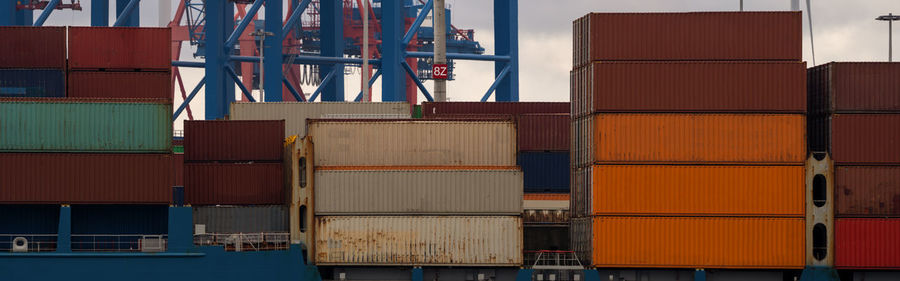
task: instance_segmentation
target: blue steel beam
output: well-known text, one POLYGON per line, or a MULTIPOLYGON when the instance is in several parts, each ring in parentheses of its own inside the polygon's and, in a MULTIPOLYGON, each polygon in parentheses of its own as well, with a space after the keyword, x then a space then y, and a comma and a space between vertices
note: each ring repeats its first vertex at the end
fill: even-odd
POLYGON ((62 205, 60 209, 57 236, 57 246, 56 253, 71 253, 72 250, 71 245, 71 207, 68 205, 62 205))
POLYGON ((415 73, 410 66, 406 61, 402 61, 401 64, 404 69, 409 76, 410 76, 417 86, 422 92, 424 96, 429 102, 433 102, 434 100, 433 98, 427 90, 422 83, 417 77, 415 73))
POLYGON ((91 6, 91 26, 98 27, 105 27, 109 25, 109 0, 92 0, 90 4, 91 6))
POLYGON ((181 113, 190 103, 194 98, 199 91, 204 85, 206 81, 206 77, 203 77, 198 83, 195 87, 182 103, 179 107, 174 113, 172 119, 173 121, 178 118, 178 117, 181 113))
POLYGON ((182 67, 188 67, 201 68, 205 67, 205 63, 203 62, 183 61, 173 61, 171 66, 182 67))
POLYGON ((32 26, 34 21, 34 15, 33 10, 28 10, 25 9, 21 10, 17 10, 16 12, 15 25, 20 26, 32 26))
POLYGON ((204 31, 206 33, 205 68, 206 81, 205 94, 205 120, 213 120, 222 118, 226 115, 227 105, 224 92, 225 79, 224 66, 227 61, 227 57, 224 46, 224 33, 226 13, 226 6, 231 7, 225 3, 232 3, 229 1, 206 1, 206 23, 204 31))
MULTIPOLYGON (((302 55, 294 56, 293 64, 318 64, 322 65, 343 64, 362 64, 362 58, 332 57, 312 56, 302 55)), ((254 56, 231 56, 229 60, 240 62, 259 62, 260 57, 254 56)), ((381 60, 377 59, 370 59, 368 63, 375 65, 380 65, 381 60)))
POLYGON ((407 80, 403 68, 400 63, 405 59, 402 41, 402 37, 404 33, 404 25, 403 0, 382 0, 382 4, 381 8, 382 12, 381 22, 382 32, 382 64, 381 68, 382 74, 382 101, 389 102, 402 101, 406 101, 406 86, 407 80))
MULTIPOLYGON (((328 0, 324 1, 320 1, 320 24, 321 56, 325 57, 342 58, 344 53, 343 12, 342 1, 336 0, 328 0)), ((324 77, 320 88, 325 87, 323 88, 321 101, 344 101, 344 80, 343 78, 344 64, 336 64, 334 65, 324 65, 319 68, 322 70, 319 75, 324 75, 324 73, 341 73, 341 75, 336 75, 326 83, 324 77)))
POLYGON ((421 12, 417 16, 415 20, 409 29, 404 36, 402 40, 402 44, 401 46, 405 49, 408 45, 414 35, 415 35, 425 18, 429 13, 432 9, 433 5, 433 0, 428 0, 425 4, 421 12))
POLYGON ((285 23, 281 34, 282 36, 281 41, 285 38, 291 29, 296 23, 299 19, 301 15, 305 10, 308 6, 312 0, 305 0, 295 7, 295 8, 288 20, 285 23))
MULTIPOLYGON (((270 32, 275 35, 264 37, 262 49, 264 55, 262 68, 265 74, 262 82, 262 87, 265 91, 265 95, 261 98, 268 102, 279 102, 283 100, 282 84, 283 70, 283 57, 284 59, 282 44, 283 40, 282 27, 282 22, 283 0, 266 0, 265 21, 265 31, 270 32)), ((258 3, 263 1, 257 0, 258 3)))
POLYGON ((236 43, 240 36, 252 20, 262 5, 266 1, 255 1, 247 12, 245 17, 241 20, 237 27, 231 32, 229 37, 225 42, 225 46, 232 46, 236 43))
POLYGON ((62 0, 51 0, 48 4, 44 9, 38 18, 34 23, 33 26, 42 26, 43 24, 50 15, 52 12, 61 1, 62 0))
POLYGON ((510 67, 506 78, 499 82, 496 88, 495 100, 499 102, 515 102, 519 101, 519 89, 518 42, 518 0, 494 0, 494 18, 495 54, 499 56, 508 56, 511 58, 507 61, 495 61, 495 76, 499 77, 506 67, 510 67))
POLYGON ((16 5, 17 0, 0 0, 0 26, 11 26, 16 24, 15 17, 16 19, 16 10, 17 12, 16 5))
POLYGON ((506 66, 497 77, 495 81, 494 81, 480 101, 482 102, 486 102, 491 95, 495 90, 499 83, 501 83, 510 71, 510 66, 506 66))
POLYGON ((305 101, 305 97, 304 99, 299 93, 290 83, 283 75, 282 77, 282 81, 285 86, 297 101, 305 101))
MULTIPOLYGON (((336 73, 337 69, 333 69, 331 72, 327 73, 327 74, 313 94, 307 101, 312 102, 323 92, 323 88, 326 87, 327 83, 334 79, 335 76, 337 76, 336 73)), ((323 100, 321 101, 325 101, 323 95, 323 100)), ((340 74, 343 75, 343 73, 340 74)))
POLYGON ((236 73, 232 66, 230 65, 226 65, 225 68, 226 72, 231 78, 234 82, 239 88, 243 94, 247 99, 248 100, 252 102, 256 102, 255 98, 252 97, 252 95, 249 90, 245 87, 240 78, 236 73))
MULTIPOLYGON (((373 75, 368 82, 370 90, 374 83, 381 74, 381 70, 379 68, 373 75)), ((359 93, 354 99, 354 102, 358 102, 361 101, 363 93, 361 89, 359 93)))
POLYGON ((121 26, 136 27, 140 26, 140 9, 139 5, 141 0, 117 0, 116 11, 117 9, 117 16, 116 20, 113 25, 118 27, 121 26))
MULTIPOLYGON (((447 59, 473 60, 480 61, 510 61, 512 57, 508 56, 488 55, 462 54, 461 53, 446 53, 447 59)), ((434 54, 431 52, 406 52, 408 57, 425 58, 433 58, 434 54)))

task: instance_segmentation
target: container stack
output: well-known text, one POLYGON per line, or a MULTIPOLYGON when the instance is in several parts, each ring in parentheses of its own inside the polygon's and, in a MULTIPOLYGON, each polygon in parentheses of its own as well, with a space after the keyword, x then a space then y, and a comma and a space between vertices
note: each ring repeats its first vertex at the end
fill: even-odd
POLYGON ((515 127, 511 121, 483 120, 441 120, 429 121, 406 119, 398 120, 320 119, 308 121, 308 132, 314 175, 307 186, 312 186, 314 221, 311 226, 300 226, 314 233, 314 262, 318 265, 371 266, 378 265, 457 266, 519 266, 522 262, 522 173, 515 165, 515 127))
POLYGON ((767 269, 802 268, 804 264, 805 111, 806 107, 804 75, 805 63, 801 62, 801 18, 799 12, 702 12, 698 13, 590 14, 574 21, 574 68, 571 73, 572 127, 572 244, 582 262, 594 267, 635 268, 744 268, 767 269))
POLYGON ((410 118, 410 104, 403 102, 386 102, 370 103, 348 102, 318 102, 314 103, 304 102, 270 102, 262 103, 236 102, 231 105, 231 120, 285 120, 285 136, 306 137, 307 120, 311 119, 334 118, 352 118, 383 119, 410 118))
POLYGON ((834 266, 841 269, 900 269, 900 246, 897 242, 900 235, 900 144, 900 82, 900 63, 868 62, 834 62, 812 68, 808 70, 810 130, 810 149, 814 152, 827 153, 833 161, 834 205, 835 226, 834 231, 835 255, 834 266))
POLYGON ((66 33, 66 27, 0 27, 0 36, 7 39, 0 43, 0 50, 4 50, 0 57, 0 97, 66 97, 66 58, 67 54, 66 33))

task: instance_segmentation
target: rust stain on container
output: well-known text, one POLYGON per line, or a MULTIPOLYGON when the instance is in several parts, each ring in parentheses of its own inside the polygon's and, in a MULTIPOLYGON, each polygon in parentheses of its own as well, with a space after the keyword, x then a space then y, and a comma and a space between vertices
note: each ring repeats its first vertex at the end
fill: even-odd
POLYGON ((227 121, 184 121, 185 135, 184 144, 185 160, 189 162, 199 161, 281 161, 283 157, 283 144, 285 137, 284 120, 256 121, 242 121, 231 120, 227 121))
POLYGON ((428 118, 446 114, 502 114, 513 115, 526 114, 549 113, 569 113, 569 103, 565 102, 423 102, 422 106, 423 110, 423 117, 428 118))
POLYGON ((135 69, 165 71, 169 71, 171 67, 171 41, 170 28, 122 27, 73 27, 68 27, 69 33, 69 69, 116 69, 131 70, 135 69))
POLYGON ((831 148, 832 156, 836 164, 900 164, 900 114, 835 114, 831 120, 831 148))
POLYGON ((835 222, 835 268, 842 269, 900 269, 900 223, 900 219, 866 218, 838 218, 835 222))
POLYGON ((835 215, 841 217, 900 217, 900 166, 837 166, 835 170, 836 187, 835 192, 835 215))
POLYGON ((517 143, 519 151, 565 151, 569 150, 569 142, 570 134, 569 125, 570 123, 569 114, 524 114, 517 117, 517 143))
MULTIPOLYGON (((0 28, 0 37, 5 39, 0 41, 0 67, 5 68, 28 68, 32 69, 39 68, 65 69, 67 52, 66 43, 66 27, 36 27, 14 26, 5 26, 0 28)), ((4 16, 13 16, 11 14, 4 16)))
POLYGON ((185 200, 187 204, 202 205, 253 205, 282 204, 287 201, 283 181, 283 163, 185 163, 185 200))
POLYGON ((859 112, 900 112, 900 78, 900 63, 882 62, 833 62, 808 69, 809 100, 810 112, 814 114, 848 113, 859 112))
POLYGON ((83 98, 147 98, 168 100, 170 104, 173 97, 173 88, 170 80, 171 74, 168 72, 124 72, 72 71, 69 72, 67 88, 68 97, 83 98))

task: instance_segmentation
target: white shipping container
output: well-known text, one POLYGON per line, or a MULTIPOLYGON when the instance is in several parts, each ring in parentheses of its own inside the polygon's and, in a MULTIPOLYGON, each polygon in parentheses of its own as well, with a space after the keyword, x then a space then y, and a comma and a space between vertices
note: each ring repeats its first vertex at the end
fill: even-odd
POLYGON ((492 266, 518 266, 522 264, 523 231, 521 217, 513 216, 326 216, 316 218, 315 237, 315 261, 317 265, 393 265, 492 266))
POLYGON ((285 120, 286 136, 295 135, 302 137, 306 135, 306 119, 333 118, 376 119, 393 118, 411 118, 410 104, 402 102, 383 102, 371 103, 349 102, 317 102, 313 103, 303 102, 280 102, 250 103, 243 102, 239 103, 232 103, 230 120, 285 120))
POLYGON ((315 170, 315 214, 320 215, 351 214, 367 215, 378 214, 461 214, 518 215, 522 213, 523 195, 523 173, 519 170, 315 170))
POLYGON ((510 121, 371 121, 337 121, 321 120, 308 124, 309 134, 312 137, 316 166, 516 166, 516 133, 515 124, 510 121))

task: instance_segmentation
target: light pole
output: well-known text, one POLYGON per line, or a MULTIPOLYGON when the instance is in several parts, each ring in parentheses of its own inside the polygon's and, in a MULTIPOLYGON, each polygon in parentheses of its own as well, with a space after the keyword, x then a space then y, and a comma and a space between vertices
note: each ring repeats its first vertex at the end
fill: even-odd
MULTIPOLYGON (((260 57, 259 61, 260 79, 259 77, 260 85, 260 96, 259 100, 264 102, 264 68, 263 64, 264 52, 264 45, 260 49, 260 57)), ((266 36, 274 36, 275 34, 271 32, 267 32, 261 29, 256 30, 248 35, 254 36, 258 36, 262 37, 260 42, 264 44, 266 36)))
POLYGON ((889 15, 883 15, 876 18, 876 20, 881 21, 887 21, 889 24, 889 62, 892 62, 892 22, 895 21, 900 20, 900 16, 896 16, 891 13, 887 14, 889 15))
MULTIPOLYGON (((446 21, 445 0, 435 0, 433 7, 433 11, 434 53, 434 59, 433 64, 442 66, 444 68, 440 70, 447 74, 446 43, 446 21)), ((434 81, 434 100, 440 102, 446 101, 446 79, 436 78, 434 81)), ((432 68, 434 72, 436 69, 432 68)))

